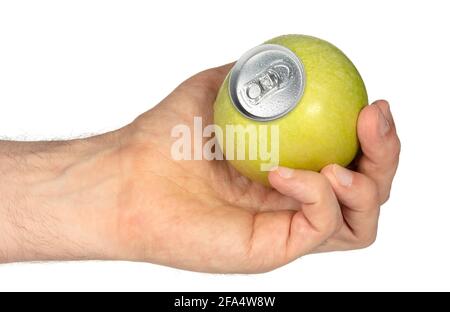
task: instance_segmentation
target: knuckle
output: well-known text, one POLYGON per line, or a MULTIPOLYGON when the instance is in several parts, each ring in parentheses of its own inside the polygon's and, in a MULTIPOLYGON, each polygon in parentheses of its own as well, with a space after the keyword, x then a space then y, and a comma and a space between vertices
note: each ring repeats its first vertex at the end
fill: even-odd
POLYGON ((367 186, 368 202, 369 202, 371 206, 378 208, 380 193, 377 183, 371 179, 368 179, 367 186))
POLYGON ((379 200, 381 205, 382 205, 388 201, 390 197, 390 187, 389 187, 384 191, 383 192, 383 193, 379 195, 379 200))
POLYGON ((316 193, 318 197, 322 199, 327 196, 328 193, 332 191, 332 188, 328 179, 322 174, 318 174, 316 177, 316 179, 314 187, 316 193))
POLYGON ((334 233, 337 226, 337 223, 335 219, 333 218, 328 218, 328 219, 323 221, 322 226, 322 232, 324 236, 329 236, 333 234, 334 233))
POLYGON ((331 216, 322 222, 322 231, 323 235, 327 237, 331 236, 337 232, 341 229, 344 223, 344 222, 341 216, 340 216, 337 212, 335 216, 331 216))
POLYGON ((365 176, 361 176, 366 180, 364 182, 365 194, 364 193, 365 204, 369 207, 364 210, 374 210, 379 209, 379 206, 386 201, 389 196, 390 189, 378 184, 375 180, 365 176))
POLYGON ((335 219, 334 229, 333 234, 339 231, 344 225, 344 221, 342 217, 342 216, 338 215, 335 219))
POLYGON ((377 236, 377 231, 375 230, 363 234, 358 237, 356 237, 355 246, 356 248, 361 249, 369 247, 375 243, 377 236))
POLYGON ((401 151, 401 144, 400 139, 396 136, 394 144, 392 154, 393 152, 393 156, 397 159, 399 158, 401 151))

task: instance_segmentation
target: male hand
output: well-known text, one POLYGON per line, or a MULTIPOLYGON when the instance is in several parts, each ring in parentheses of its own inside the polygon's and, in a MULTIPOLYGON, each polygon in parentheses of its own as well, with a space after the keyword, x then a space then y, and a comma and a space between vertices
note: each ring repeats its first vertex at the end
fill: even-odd
POLYGON ((368 246, 375 240, 380 207, 388 198, 398 163, 400 144, 388 103, 380 100, 364 108, 358 120, 358 134, 363 154, 354 163, 354 171, 331 164, 318 173, 281 167, 269 174, 270 188, 254 183, 241 175, 224 160, 192 160, 176 161, 171 158, 172 128, 179 124, 193 125, 193 118, 200 115, 204 125, 213 124, 213 103, 218 90, 231 66, 227 65, 199 73, 183 83, 158 105, 122 129, 100 136, 82 140, 48 143, 0 142, 0 169, 4 178, 0 179, 0 227, 0 261, 87 259, 114 259, 151 262, 190 270, 212 272, 264 272, 283 265, 309 253, 360 248, 368 246))

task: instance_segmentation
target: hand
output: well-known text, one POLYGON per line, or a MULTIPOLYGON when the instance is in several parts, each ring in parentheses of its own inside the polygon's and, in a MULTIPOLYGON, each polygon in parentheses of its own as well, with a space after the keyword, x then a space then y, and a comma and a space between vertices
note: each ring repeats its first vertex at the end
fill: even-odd
POLYGON ((0 197, 7 199, 7 205, 1 203, 0 232, 6 233, 0 244, 0 261, 77 259, 115 259, 152 262, 191 270, 213 272, 262 272, 276 268, 308 253, 366 247, 374 241, 380 205, 387 200, 398 162, 400 146, 387 102, 379 101, 364 109, 359 117, 358 132, 363 154, 355 164, 356 172, 334 165, 328 166, 320 173, 282 168, 270 173, 271 189, 247 180, 225 161, 173 161, 170 153, 172 142, 171 129, 178 124, 192 125, 194 116, 202 116, 203 125, 212 124, 213 103, 219 87, 232 65, 227 65, 197 74, 183 83, 156 107, 138 118, 128 126, 115 132, 84 140, 49 143, 26 143, 6 142, 0 144, 1 169, 10 176, 13 183, 0 182, 0 197), (18 163, 17 158, 24 160, 20 169, 6 169, 18 163))

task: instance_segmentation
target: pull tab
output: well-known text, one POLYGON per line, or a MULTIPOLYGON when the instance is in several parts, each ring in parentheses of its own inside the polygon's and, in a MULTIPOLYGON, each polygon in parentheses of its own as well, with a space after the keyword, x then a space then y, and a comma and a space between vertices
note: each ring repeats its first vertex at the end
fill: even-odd
POLYGON ((304 92, 305 82, 305 73, 303 64, 298 55, 291 50, 281 45, 273 44, 262 44, 248 51, 236 62, 231 71, 229 77, 228 92, 233 105, 244 117, 258 121, 269 121, 278 119, 287 114, 299 104, 304 92))
POLYGON ((257 75, 257 77, 248 82, 244 84, 241 90, 241 94, 243 94, 248 102, 253 105, 257 105, 261 103, 263 99, 269 96, 275 92, 284 89, 289 83, 292 77, 292 73, 293 71, 289 64, 284 62, 282 60, 272 65, 261 73, 257 75))

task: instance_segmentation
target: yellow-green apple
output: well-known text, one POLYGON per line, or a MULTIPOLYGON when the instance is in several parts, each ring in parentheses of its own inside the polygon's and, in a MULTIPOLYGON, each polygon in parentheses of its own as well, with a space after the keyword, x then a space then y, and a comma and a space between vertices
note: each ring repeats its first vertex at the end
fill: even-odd
MULTIPOLYGON (((272 165, 278 165, 295 168, 319 171, 325 166, 332 163, 346 166, 354 159, 359 147, 357 136, 357 119, 360 111, 368 102, 367 93, 362 79, 356 68, 346 55, 333 45, 321 39, 302 35, 286 35, 271 39, 265 43, 278 45, 288 49, 295 54, 302 65, 303 83, 301 96, 292 109, 281 117, 270 120, 256 120, 242 113, 237 107, 230 94, 230 73, 226 78, 218 93, 214 106, 214 124, 220 129, 219 142, 226 158, 239 172, 253 180, 268 184, 268 171, 261 166, 269 161, 258 151, 256 157, 250 153, 252 141, 248 132, 245 140, 236 137, 236 132, 226 130, 227 126, 258 129, 257 144, 279 149, 275 161, 272 165), (236 151, 243 148, 245 152, 245 159, 237 159, 236 151), (278 144, 272 144, 272 139, 278 139, 278 144), (266 127, 263 134, 260 126, 266 127), (233 153, 226 153, 231 148, 233 153), (275 127, 277 131, 271 132, 275 127)), ((250 89, 248 96, 255 97, 261 95, 261 90, 250 89)), ((260 105, 272 105, 270 95, 260 105)))

